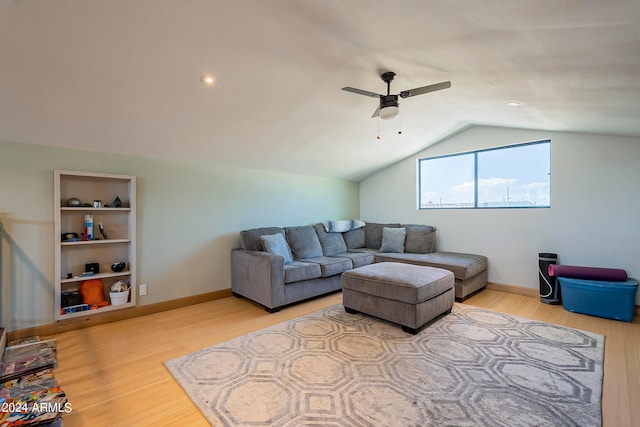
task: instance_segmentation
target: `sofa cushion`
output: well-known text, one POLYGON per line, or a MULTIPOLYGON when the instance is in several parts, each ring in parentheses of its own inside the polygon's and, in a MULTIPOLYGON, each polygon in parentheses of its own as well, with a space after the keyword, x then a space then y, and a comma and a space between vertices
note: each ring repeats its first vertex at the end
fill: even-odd
POLYGON ((240 241, 242 249, 261 251, 263 251, 263 245, 261 240, 261 236, 266 235, 272 235, 278 233, 284 235, 284 229, 279 227, 267 227, 263 228, 258 228, 240 231, 240 241))
POLYGON ((466 280, 471 278, 486 270, 488 265, 488 261, 486 257, 480 255, 450 252, 436 252, 427 254, 395 253, 380 253, 375 255, 375 259, 376 263, 385 262, 399 262, 445 269, 453 272, 456 280, 466 280))
POLYGON ((295 260, 318 257, 323 255, 322 248, 318 237, 313 227, 311 226, 298 226, 296 227, 289 227, 285 228, 285 234, 295 260))
POLYGON ((352 260, 353 268, 357 268, 366 265, 372 264, 374 261, 374 257, 375 257, 374 253, 368 252, 362 251, 364 252, 355 252, 349 251, 347 252, 339 253, 334 256, 344 258, 348 258, 352 260))
POLYGON ((391 224, 371 223, 367 223, 364 228, 365 232, 365 247, 372 249, 380 249, 382 242, 382 236, 383 228, 388 227, 401 227, 401 224, 391 224))
POLYGON ((342 233, 331 232, 327 232, 323 224, 317 224, 313 226, 315 230, 319 240, 322 247, 323 254, 326 256, 332 256, 342 252, 347 252, 347 247, 343 237, 342 233))
POLYGON ((435 246, 436 230, 434 226, 424 225, 408 224, 403 226, 406 230, 406 236, 404 244, 404 252, 411 253, 416 253, 423 254, 430 253, 435 251, 435 246))
POLYGON ((318 263, 309 263, 297 261, 292 262, 284 265, 284 283, 286 284, 300 281, 313 279, 321 277, 321 269, 318 263))
POLYGON ((283 256, 285 265, 293 261, 292 255, 289 247, 285 238, 283 234, 277 233, 270 235, 265 235, 261 236, 262 243, 265 251, 273 254, 283 256))
POLYGON ((396 228, 384 227, 383 229, 381 246, 380 249, 381 252, 391 252, 400 253, 405 252, 404 248, 406 232, 406 228, 396 228))
POLYGON ((327 277, 341 274, 342 273, 353 268, 352 260, 348 258, 330 257, 321 256, 308 259, 304 259, 300 261, 311 263, 315 263, 319 265, 321 272, 321 277, 327 277))
POLYGON ((346 244, 348 250, 361 248, 365 247, 365 227, 359 227, 361 228, 354 229, 350 231, 343 233, 343 237, 346 244))

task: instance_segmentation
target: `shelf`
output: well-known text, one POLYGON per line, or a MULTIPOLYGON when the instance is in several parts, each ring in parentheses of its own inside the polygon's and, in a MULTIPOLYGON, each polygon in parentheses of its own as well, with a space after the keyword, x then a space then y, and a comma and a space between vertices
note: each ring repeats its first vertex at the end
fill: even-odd
POLYGON ((132 241, 129 239, 106 239, 104 240, 91 240, 85 241, 79 240, 81 241, 65 242, 61 242, 61 246, 74 246, 87 245, 106 244, 125 243, 129 243, 132 241))
POLYGON ((58 320, 63 320, 82 317, 89 317, 97 314, 104 313, 121 309, 135 306, 135 303, 131 302, 127 302, 129 303, 118 305, 109 305, 104 307, 100 307, 92 310, 87 310, 73 313, 59 314, 58 320))
POLYGON ((61 284, 80 282, 93 279, 102 279, 123 276, 130 276, 132 272, 128 271, 122 271, 124 272, 100 273, 88 276, 80 276, 74 277, 70 279, 65 278, 60 280, 61 284))
POLYGON ((127 212, 131 211, 131 208, 115 208, 105 207, 101 208, 87 207, 60 207, 60 211, 75 211, 73 212, 87 211, 96 212, 94 211, 107 212, 127 212))

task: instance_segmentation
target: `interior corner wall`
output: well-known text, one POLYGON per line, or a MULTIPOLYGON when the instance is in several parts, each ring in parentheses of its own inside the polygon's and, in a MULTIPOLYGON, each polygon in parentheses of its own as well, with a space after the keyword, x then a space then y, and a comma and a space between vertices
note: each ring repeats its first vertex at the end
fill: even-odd
MULTIPOLYGON (((360 212, 362 220, 376 222, 396 222, 429 224, 437 227, 437 250, 477 253, 489 257, 489 282, 538 289, 538 275, 538 253, 543 252, 558 253, 560 264, 624 269, 632 277, 640 279, 639 249, 640 235, 639 219, 640 205, 640 139, 610 136, 488 127, 472 127, 367 178, 360 183, 360 212), (463 209, 417 210, 417 159, 545 139, 551 139, 551 208, 527 209, 463 209)), ((636 304, 640 304, 640 291, 636 298, 636 304)))
POLYGON ((140 305, 148 304, 230 288, 230 249, 239 246, 239 230, 256 227, 304 225, 332 219, 359 218, 358 183, 334 179, 208 165, 204 164, 107 154, 0 141, 0 325, 10 331, 54 323, 54 248, 53 169, 137 175, 137 283, 148 283, 148 295, 137 298, 140 305))

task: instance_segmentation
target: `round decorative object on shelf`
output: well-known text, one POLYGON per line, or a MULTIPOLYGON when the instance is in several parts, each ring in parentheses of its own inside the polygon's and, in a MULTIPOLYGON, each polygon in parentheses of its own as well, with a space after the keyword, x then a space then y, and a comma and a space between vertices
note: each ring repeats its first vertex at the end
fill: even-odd
POLYGON ((116 262, 115 264, 114 262, 111 266, 112 271, 117 272, 122 272, 126 267, 126 263, 124 262, 116 262))
POLYGON ((70 207, 80 207, 81 205, 81 201, 77 198, 71 198, 67 200, 67 206, 70 207))
POLYGON ((65 242, 69 242, 78 241, 79 239, 78 233, 72 232, 68 232, 66 233, 62 233, 61 236, 61 241, 65 242))

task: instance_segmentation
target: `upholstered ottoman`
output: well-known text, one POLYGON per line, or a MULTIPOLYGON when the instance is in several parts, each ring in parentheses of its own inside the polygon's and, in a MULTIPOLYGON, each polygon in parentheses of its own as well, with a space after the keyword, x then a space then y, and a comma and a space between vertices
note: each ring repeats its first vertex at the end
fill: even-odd
POLYGON ((347 271, 342 274, 343 304, 348 313, 360 312, 399 324, 405 332, 415 334, 430 321, 442 314, 450 312, 454 304, 455 293, 454 288, 455 277, 451 271, 438 268, 391 262, 372 264, 347 271))

